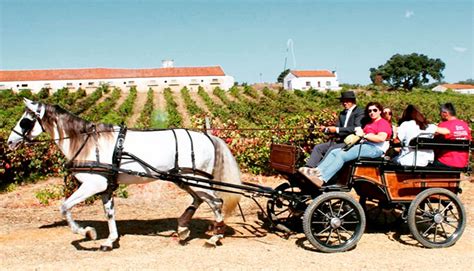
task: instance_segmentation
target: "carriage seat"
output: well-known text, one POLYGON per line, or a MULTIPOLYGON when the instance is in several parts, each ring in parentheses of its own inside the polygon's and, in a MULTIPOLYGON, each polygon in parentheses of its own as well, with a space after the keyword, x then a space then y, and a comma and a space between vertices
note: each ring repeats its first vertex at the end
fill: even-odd
MULTIPOLYGON (((415 148, 415 150, 424 149, 428 149, 437 150, 441 149, 454 150, 462 150, 470 152, 473 148, 473 142, 466 140, 452 140, 438 139, 422 137, 417 137, 410 140, 409 146, 415 148)), ((418 166, 404 166, 393 163, 387 163, 386 169, 390 169, 398 171, 407 172, 424 172, 428 173, 432 172, 453 173, 464 173, 472 171, 471 165, 469 164, 465 167, 461 168, 447 167, 440 167, 434 166, 430 164, 424 167, 418 166)))

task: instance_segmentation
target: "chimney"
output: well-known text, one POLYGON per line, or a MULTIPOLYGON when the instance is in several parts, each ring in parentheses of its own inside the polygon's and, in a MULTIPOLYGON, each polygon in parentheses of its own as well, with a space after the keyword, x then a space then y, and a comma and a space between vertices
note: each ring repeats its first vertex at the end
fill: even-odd
POLYGON ((162 60, 162 68, 172 68, 174 65, 174 60, 162 60))

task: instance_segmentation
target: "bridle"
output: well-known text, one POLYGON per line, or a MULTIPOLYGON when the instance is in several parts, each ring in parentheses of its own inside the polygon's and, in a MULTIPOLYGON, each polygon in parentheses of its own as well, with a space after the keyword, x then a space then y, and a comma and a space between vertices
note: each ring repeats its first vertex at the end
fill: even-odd
POLYGON ((22 130, 20 132, 14 129, 13 127, 12 132, 18 134, 22 139, 24 143, 25 141, 29 143, 34 142, 27 135, 32 131, 35 125, 35 122, 38 122, 42 130, 42 132, 46 132, 41 121, 40 114, 40 108, 36 109, 36 113, 27 108, 26 112, 34 119, 24 118, 21 120, 19 125, 22 130))

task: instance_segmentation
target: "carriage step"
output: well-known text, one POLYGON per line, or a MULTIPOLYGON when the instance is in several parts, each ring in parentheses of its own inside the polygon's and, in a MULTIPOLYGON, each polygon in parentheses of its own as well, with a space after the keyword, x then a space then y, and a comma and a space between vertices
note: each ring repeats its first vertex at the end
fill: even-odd
POLYGON ((335 191, 340 192, 350 192, 351 190, 352 189, 347 186, 338 184, 333 184, 329 185, 326 185, 321 188, 324 192, 331 192, 335 191))

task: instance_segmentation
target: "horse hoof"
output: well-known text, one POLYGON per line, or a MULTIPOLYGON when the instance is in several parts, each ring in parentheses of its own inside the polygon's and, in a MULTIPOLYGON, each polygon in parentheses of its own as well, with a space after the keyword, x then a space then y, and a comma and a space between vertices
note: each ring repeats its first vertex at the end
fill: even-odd
POLYGON ((205 247, 214 248, 223 244, 219 241, 224 237, 221 235, 215 235, 213 236, 207 240, 206 241, 204 245, 205 247))
POLYGON ((86 238, 87 238, 91 240, 96 240, 97 238, 97 234, 95 229, 91 227, 87 227, 85 228, 86 232, 86 236, 85 234, 86 238))
POLYGON ((179 241, 183 241, 187 239, 190 235, 190 230, 187 228, 180 228, 179 226, 177 234, 179 239, 181 240, 179 241))
POLYGON ((112 251, 113 248, 109 246, 101 245, 100 248, 101 251, 105 252, 112 251))

